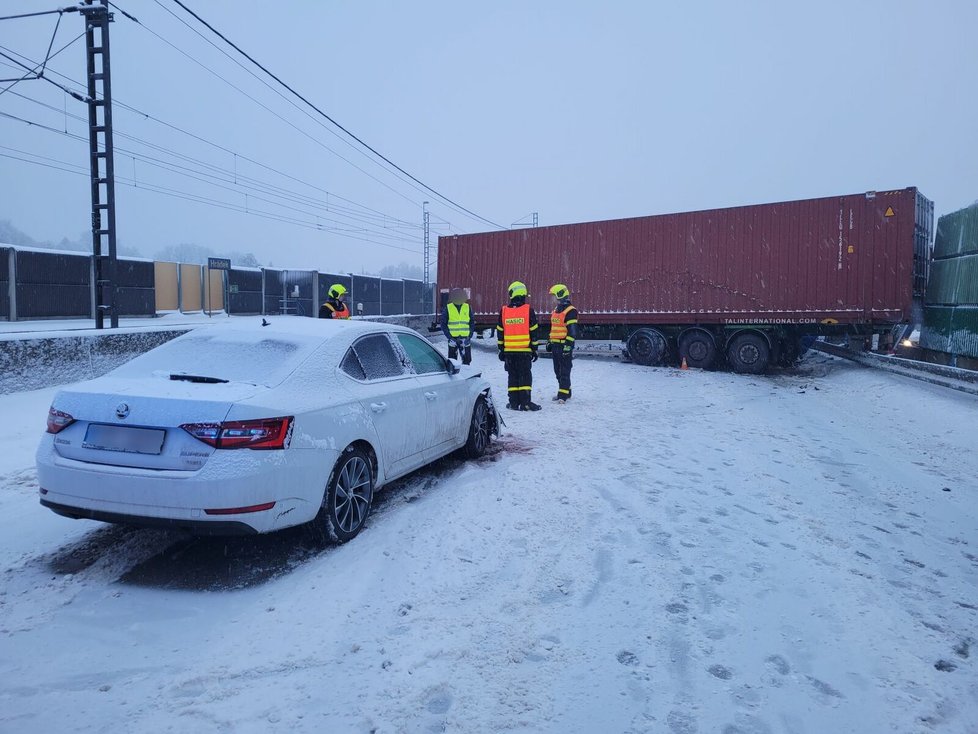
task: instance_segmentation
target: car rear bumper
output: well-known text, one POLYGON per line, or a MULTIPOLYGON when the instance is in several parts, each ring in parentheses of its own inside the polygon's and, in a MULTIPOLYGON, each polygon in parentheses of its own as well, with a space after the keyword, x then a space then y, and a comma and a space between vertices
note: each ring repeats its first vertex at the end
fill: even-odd
POLYGON ((59 514, 132 525, 182 527, 199 534, 266 533, 306 522, 314 518, 319 510, 329 473, 338 455, 336 451, 303 449, 276 451, 253 451, 246 449, 216 452, 201 469, 194 471, 163 471, 94 464, 61 457, 50 440, 42 440, 37 455, 37 469, 41 503, 59 514), (236 508, 257 508, 271 503, 271 507, 245 512, 229 512, 236 508))
POLYGON ((259 533, 256 529, 247 523, 236 521, 195 521, 170 518, 130 515, 68 506, 41 499, 40 503, 57 514, 74 519, 89 519, 109 523, 130 525, 140 527, 158 527, 188 530, 197 535, 251 535, 259 533))

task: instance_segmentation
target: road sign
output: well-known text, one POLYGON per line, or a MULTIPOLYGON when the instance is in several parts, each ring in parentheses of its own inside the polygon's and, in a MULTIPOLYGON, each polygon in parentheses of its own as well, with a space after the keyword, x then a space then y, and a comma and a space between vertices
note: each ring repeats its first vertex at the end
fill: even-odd
POLYGON ((231 262, 229 258, 217 258, 209 257, 207 265, 208 269, 213 270, 229 271, 231 268, 231 262))

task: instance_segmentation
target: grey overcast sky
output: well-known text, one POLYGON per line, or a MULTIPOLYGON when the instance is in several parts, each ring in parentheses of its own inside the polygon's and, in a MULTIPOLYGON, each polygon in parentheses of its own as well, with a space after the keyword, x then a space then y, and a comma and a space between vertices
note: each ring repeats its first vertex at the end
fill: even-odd
MULTIPOLYGON (((970 0, 942 1, 699 2, 443 1, 184 0, 188 5, 347 127, 418 178, 489 220, 508 226, 535 210, 545 225, 917 186, 945 213, 978 199, 977 3, 970 0)), ((428 199, 438 231, 481 231, 489 228, 389 174, 328 125, 296 108, 220 52, 228 50, 171 0, 119 0, 118 6, 140 19, 141 27, 117 13, 111 31, 115 99, 223 147, 224 151, 116 106, 117 158, 119 240, 151 257, 166 245, 192 241, 220 252, 249 251, 278 266, 375 271, 387 263, 421 262, 421 202, 428 199), (310 228, 153 192, 152 187, 308 223, 310 228), (269 184, 302 195, 270 196, 269 184), (218 77, 224 78, 274 111, 264 109, 218 77), (243 159, 264 162, 298 182, 243 159)), ((85 177, 0 156, 0 216, 41 240, 77 236, 89 223, 89 189, 85 177)), ((64 114, 85 116, 86 107, 44 81, 28 81, 0 96, 0 111, 85 137, 87 125, 64 114)), ((0 116, 0 153, 85 170, 86 143, 0 116)), ((57 16, 0 22, 0 45, 32 59, 43 59, 57 16)), ((82 39, 51 61, 50 70, 82 82, 85 63, 82 39)), ((0 15, 56 7, 67 0, 0 0, 0 15)), ((77 13, 63 16, 55 49, 83 31, 77 13)), ((2 77, 18 75, 8 64, 2 77)))

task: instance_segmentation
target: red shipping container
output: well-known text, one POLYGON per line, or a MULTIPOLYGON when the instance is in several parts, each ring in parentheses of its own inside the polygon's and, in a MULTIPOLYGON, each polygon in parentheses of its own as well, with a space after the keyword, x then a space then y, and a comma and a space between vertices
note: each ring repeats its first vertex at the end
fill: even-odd
POLYGON ((891 324, 909 320, 913 298, 916 238, 918 270, 926 267, 927 242, 919 236, 921 211, 933 206, 913 188, 899 190, 634 218, 440 237, 437 282, 442 293, 455 286, 469 289, 479 325, 493 325, 510 281, 525 281, 538 312, 550 311, 549 286, 561 282, 569 286, 583 323, 639 325, 702 324, 891 324))

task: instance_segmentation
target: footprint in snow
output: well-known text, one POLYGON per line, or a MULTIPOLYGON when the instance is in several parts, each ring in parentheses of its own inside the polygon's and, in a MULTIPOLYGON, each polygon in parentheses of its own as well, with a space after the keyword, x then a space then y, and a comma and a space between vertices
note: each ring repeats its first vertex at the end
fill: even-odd
POLYGON ((447 687, 443 686, 440 686, 427 690, 423 697, 423 704, 426 710, 430 713, 438 715, 447 713, 451 707, 453 702, 453 697, 447 687))
POLYGON ((707 669, 710 674, 719 679, 724 680, 730 680, 732 677, 732 671, 728 668, 722 665, 717 664, 711 666, 707 669))
POLYGON ((617 653, 616 658, 619 663, 626 666, 636 666, 640 663, 638 657, 632 652, 627 650, 623 650, 617 653))
POLYGON ((790 674, 790 666, 787 660, 780 655, 772 655, 765 658, 765 663, 780 675, 784 676, 790 674))
POLYGON ((839 698, 846 698, 843 694, 829 684, 812 676, 806 676, 807 679, 812 686, 821 694, 828 697, 839 698))

